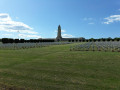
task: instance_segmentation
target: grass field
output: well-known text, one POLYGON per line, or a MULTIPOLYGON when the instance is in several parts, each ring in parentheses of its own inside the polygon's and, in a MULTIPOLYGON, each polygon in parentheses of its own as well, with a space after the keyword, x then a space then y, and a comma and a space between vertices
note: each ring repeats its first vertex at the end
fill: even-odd
POLYGON ((16 88, 16 90, 20 89, 21 88, 27 88, 31 90, 119 90, 120 88, 120 53, 118 52, 101 52, 95 51, 97 52, 87 51, 70 51, 69 48, 72 44, 70 45, 56 45, 47 47, 39 48, 24 49, 18 50, 0 50, 0 85, 1 89, 5 84, 5 87, 9 87, 16 88))

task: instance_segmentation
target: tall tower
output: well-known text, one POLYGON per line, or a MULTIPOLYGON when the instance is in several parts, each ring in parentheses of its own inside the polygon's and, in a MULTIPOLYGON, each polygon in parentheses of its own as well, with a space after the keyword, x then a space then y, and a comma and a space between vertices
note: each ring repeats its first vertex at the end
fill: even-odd
POLYGON ((62 40, 61 31, 61 26, 59 24, 58 29, 58 31, 56 39, 57 41, 61 41, 62 40))

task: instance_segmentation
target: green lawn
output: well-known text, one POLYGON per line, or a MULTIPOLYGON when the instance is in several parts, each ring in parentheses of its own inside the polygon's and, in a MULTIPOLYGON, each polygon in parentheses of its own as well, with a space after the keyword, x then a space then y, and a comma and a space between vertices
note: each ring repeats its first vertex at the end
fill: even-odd
POLYGON ((118 52, 101 52, 95 51, 97 52, 87 51, 70 51, 69 49, 70 45, 55 45, 47 47, 39 48, 23 49, 19 50, 0 50, 0 86, 1 88, 4 84, 6 87, 19 88, 27 88, 31 90, 120 90, 120 53, 118 52))

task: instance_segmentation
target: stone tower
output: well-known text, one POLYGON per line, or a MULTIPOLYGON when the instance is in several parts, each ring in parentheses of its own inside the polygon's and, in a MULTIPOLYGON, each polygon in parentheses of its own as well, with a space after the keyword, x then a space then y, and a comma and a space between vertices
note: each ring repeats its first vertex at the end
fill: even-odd
POLYGON ((61 26, 59 24, 58 29, 58 31, 56 39, 57 41, 61 41, 62 40, 61 31, 61 26))

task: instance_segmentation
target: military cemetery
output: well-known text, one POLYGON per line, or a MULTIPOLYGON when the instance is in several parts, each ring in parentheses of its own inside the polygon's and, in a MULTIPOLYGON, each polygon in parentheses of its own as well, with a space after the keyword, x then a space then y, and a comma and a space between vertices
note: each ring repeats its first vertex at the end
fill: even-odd
POLYGON ((53 39, 38 39, 24 40, 8 39, 4 38, 1 40, 0 47, 0 57, 1 62, 0 66, 2 71, 1 70, 1 75, 0 82, 1 80, 0 88, 6 90, 39 90, 44 89, 48 90, 59 89, 76 89, 74 90, 81 89, 118 89, 117 83, 113 85, 115 86, 108 85, 110 84, 106 82, 110 79, 109 83, 110 82, 112 83, 111 79, 114 80, 119 81, 119 76, 120 72, 118 71, 120 67, 119 68, 120 43, 119 38, 113 39, 108 38, 108 39, 96 39, 74 38, 62 38, 61 33, 61 28, 59 24, 58 28, 57 37, 53 39), (115 76, 111 73, 113 72, 117 72, 115 76), (96 81, 97 78, 100 81, 96 81), (88 82, 85 81, 88 80, 88 82), (99 83, 101 84, 96 84, 99 83))
POLYGON ((1 0, 0 3, 0 65, 0 90, 120 90, 120 24, 120 0, 1 0))

